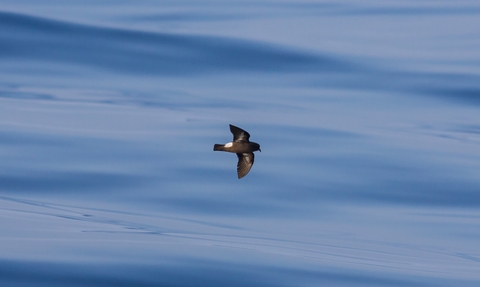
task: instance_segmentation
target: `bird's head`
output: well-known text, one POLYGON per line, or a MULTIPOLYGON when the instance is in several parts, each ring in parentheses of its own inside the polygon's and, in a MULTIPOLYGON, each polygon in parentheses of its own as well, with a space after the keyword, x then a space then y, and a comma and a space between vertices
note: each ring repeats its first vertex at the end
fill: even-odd
POLYGON ((260 145, 257 143, 252 143, 252 147, 253 151, 257 151, 257 150, 261 152, 260 145))

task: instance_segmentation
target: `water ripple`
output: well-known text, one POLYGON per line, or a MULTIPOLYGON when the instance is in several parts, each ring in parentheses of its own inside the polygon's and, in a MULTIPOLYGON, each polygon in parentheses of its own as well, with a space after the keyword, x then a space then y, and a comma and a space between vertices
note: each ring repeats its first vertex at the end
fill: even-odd
POLYGON ((39 60, 91 66, 123 73, 178 75, 227 71, 255 71, 274 72, 325 70, 339 70, 345 65, 332 58, 303 53, 276 46, 249 41, 217 37, 167 34, 146 32, 89 26, 12 13, 0 12, 0 58, 7 59, 39 60))

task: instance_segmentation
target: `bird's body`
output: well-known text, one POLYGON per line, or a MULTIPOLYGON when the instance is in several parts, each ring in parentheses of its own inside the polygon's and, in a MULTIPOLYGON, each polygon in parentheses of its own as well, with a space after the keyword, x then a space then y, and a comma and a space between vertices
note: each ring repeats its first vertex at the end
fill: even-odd
POLYGON ((230 130, 233 135, 233 141, 226 144, 214 144, 214 151, 224 151, 229 152, 236 153, 238 157, 237 172, 239 179, 247 175, 251 168, 254 162, 254 151, 261 151, 258 143, 248 141, 250 137, 249 133, 242 129, 232 125, 230 125, 230 130))
POLYGON ((250 142, 249 143, 239 142, 232 142, 224 145, 220 144, 215 144, 214 147, 214 151, 223 151, 237 153, 247 153, 251 152, 255 150, 259 150, 258 145, 258 144, 250 142))

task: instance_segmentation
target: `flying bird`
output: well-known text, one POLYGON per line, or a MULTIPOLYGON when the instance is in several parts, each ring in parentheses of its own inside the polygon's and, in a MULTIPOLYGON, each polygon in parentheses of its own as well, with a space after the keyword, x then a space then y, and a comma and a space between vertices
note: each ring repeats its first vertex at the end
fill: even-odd
POLYGON ((238 127, 234 126, 230 124, 230 130, 233 135, 233 141, 225 144, 215 144, 213 151, 224 151, 229 152, 236 153, 238 157, 238 161, 237 168, 238 179, 240 179, 247 175, 251 168, 254 162, 254 154, 253 152, 257 150, 261 152, 260 145, 257 143, 249 141, 250 134, 244 130, 238 127))

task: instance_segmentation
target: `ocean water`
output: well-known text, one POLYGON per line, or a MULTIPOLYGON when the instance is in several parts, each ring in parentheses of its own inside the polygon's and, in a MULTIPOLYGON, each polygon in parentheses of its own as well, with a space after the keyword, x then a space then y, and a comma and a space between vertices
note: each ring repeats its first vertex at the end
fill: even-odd
POLYGON ((0 286, 480 286, 480 25, 479 1, 265 1, 65 1, 1 0, 0 9, 0 286), (227 124, 243 127, 262 148, 249 175, 238 181, 236 174, 236 155, 212 151, 214 143, 226 143, 233 139, 227 124))

